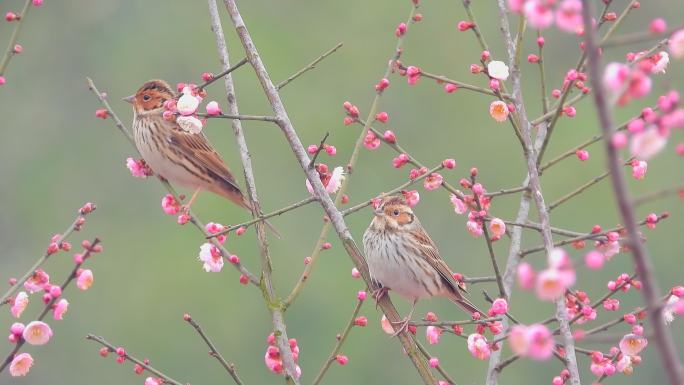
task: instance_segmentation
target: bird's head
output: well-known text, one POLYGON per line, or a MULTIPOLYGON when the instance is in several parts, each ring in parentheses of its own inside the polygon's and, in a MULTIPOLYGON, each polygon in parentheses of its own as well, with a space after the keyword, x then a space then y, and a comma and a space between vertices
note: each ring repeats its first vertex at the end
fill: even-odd
POLYGON ((175 98, 175 93, 168 83, 162 80, 151 80, 146 82, 140 87, 136 93, 130 96, 123 98, 123 100, 132 104, 135 112, 139 114, 159 109, 163 107, 165 101, 175 98))
POLYGON ((373 221, 375 226, 387 230, 409 229, 418 223, 416 218, 411 208, 407 203, 403 196, 392 195, 383 198, 374 213, 375 217, 373 221))

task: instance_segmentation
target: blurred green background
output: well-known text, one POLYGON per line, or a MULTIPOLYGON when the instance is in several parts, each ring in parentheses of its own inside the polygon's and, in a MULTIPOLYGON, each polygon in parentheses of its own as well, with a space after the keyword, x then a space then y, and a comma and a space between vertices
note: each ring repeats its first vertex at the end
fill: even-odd
MULTIPOLYGON (((204 71, 220 72, 206 2, 47 0, 43 7, 31 10, 20 36, 25 51, 11 61, 0 95, 1 133, 0 150, 0 278, 21 275, 45 249, 51 235, 64 229, 84 201, 97 202, 98 210, 71 242, 102 236, 105 252, 87 263, 95 272, 95 285, 86 293, 72 287, 64 294, 72 304, 63 322, 50 321, 56 335, 47 346, 25 348, 37 361, 28 377, 15 379, 0 373, 1 384, 142 384, 129 366, 98 357, 99 346, 83 339, 88 332, 102 335, 182 382, 197 384, 231 383, 194 331, 181 318, 187 312, 200 322, 228 360, 233 361, 246 384, 280 383, 262 364, 271 325, 259 291, 239 284, 236 272, 229 267, 219 274, 205 273, 196 258, 203 239, 191 225, 180 227, 159 208, 164 189, 153 179, 132 179, 124 161, 135 153, 110 120, 95 119, 94 110, 101 107, 86 86, 84 76, 91 76, 127 124, 132 118, 130 106, 120 100, 149 78, 197 82, 204 71)), ((338 149, 338 156, 320 158, 332 166, 345 164, 360 127, 343 125, 342 102, 350 99, 365 115, 374 95, 372 86, 380 77, 395 44, 394 27, 408 16, 410 1, 252 1, 240 1, 241 11, 274 81, 282 80, 337 43, 344 42, 344 48, 281 92, 289 113, 305 145, 318 142, 327 130, 338 149)), ((454 185, 476 165, 488 190, 518 186, 525 174, 519 147, 508 125, 495 123, 488 115, 489 97, 464 91, 448 94, 427 78, 411 88, 396 74, 379 107, 390 114, 389 124, 405 147, 428 166, 453 156, 459 167, 443 174, 454 185)), ((302 295, 286 314, 289 335, 299 340, 303 384, 311 382, 351 313, 361 282, 350 278, 352 263, 332 235, 333 249, 324 252, 302 295)), ((425 20, 411 29, 405 43, 404 63, 482 86, 482 78, 470 75, 468 65, 479 60, 479 49, 471 33, 459 33, 455 25, 466 16, 459 1, 425 1, 420 10, 425 20)), ((351 358, 347 367, 332 365, 325 384, 380 383, 412 384, 420 381, 396 341, 379 330, 379 313, 369 300, 360 313, 369 317, 368 327, 354 330, 342 352, 351 358)), ((263 209, 269 211, 307 197, 303 176, 277 127, 264 122, 245 122, 263 209)), ((422 200, 416 211, 453 269, 473 277, 492 274, 484 241, 467 235, 464 217, 453 214, 446 192, 420 190, 422 200)), ((271 239, 276 289, 285 296, 302 270, 321 227, 321 208, 311 205, 273 220, 285 239, 271 239)), ((682 281, 680 226, 684 208, 674 196, 639 207, 638 216, 669 210, 672 218, 645 233, 663 291, 682 281)), ((609 228, 618 222, 607 180, 552 213, 553 225, 585 232, 597 223, 609 228)), ((384 146, 373 152, 363 150, 348 192, 353 204, 405 182, 408 170, 391 168, 392 151, 384 146)), ((602 172, 604 164, 601 146, 593 146, 590 160, 582 164, 574 156, 544 175, 542 182, 548 203, 602 172)), ((430 348, 459 384, 482 383, 487 364, 469 356, 463 340, 446 334, 441 344, 430 348)), ((673 146, 683 138, 677 132, 667 149, 650 163, 646 180, 628 182, 635 195, 681 183, 683 174, 673 146)), ((580 104, 575 119, 562 119, 552 139, 547 159, 599 132, 589 99, 580 104)), ((555 88, 578 55, 578 38, 553 30, 546 31, 548 80, 555 88)), ((606 280, 633 270, 630 255, 619 254, 600 272, 589 272, 580 264, 583 253, 571 250, 581 272, 577 287, 595 298, 604 293, 606 280)), ((618 33, 642 31, 650 20, 662 14, 674 26, 684 12, 684 3, 663 0, 644 2, 618 33)), ((522 360, 505 371, 500 384, 547 384, 560 369, 558 361, 539 364, 522 360)), ((245 114, 269 114, 269 109, 249 67, 235 74, 239 108, 245 114)), ((193 207, 202 220, 232 224, 247 220, 248 214, 205 192, 193 207)), ((684 62, 672 62, 667 74, 654 77, 654 96, 631 104, 616 113, 619 122, 636 113, 664 90, 682 85, 684 62)), ((243 182, 234 140, 228 121, 210 121, 205 131, 243 182)), ((505 60, 494 2, 473 4, 495 59, 505 60)), ((548 317, 554 305, 536 301, 532 293, 514 291, 512 312, 526 323, 548 317)), ((651 343, 644 355, 644 362, 631 377, 619 376, 622 384, 665 383, 664 375, 651 343)), ((227 246, 254 272, 260 263, 252 229, 244 237, 228 239, 227 246)), ((529 116, 540 114, 537 67, 522 64, 529 116)), ((421 302, 416 315, 432 309, 444 319, 462 319, 464 314, 443 299, 421 302)), ((514 219, 518 197, 497 198, 491 211, 502 218, 514 219)), ((45 266, 54 279, 61 282, 72 258, 62 252, 45 266)), ((347 218, 357 242, 371 218, 367 210, 347 218)), ((229 21, 223 17, 233 62, 244 56, 229 21)), ((620 297, 625 311, 642 303, 637 291, 620 297)), ((495 285, 472 286, 472 300, 484 307, 480 289, 495 293, 495 285)), ((219 83, 209 88, 209 98, 226 105, 219 83)), ((28 323, 41 309, 36 296, 22 320, 28 323)), ((23 1, 9 0, 1 3, 0 11, 19 10, 23 1)), ((586 357, 579 360, 585 383, 593 380, 586 357)), ((682 345, 684 335, 679 319, 672 325, 678 347, 682 345)), ((494 245, 501 264, 505 264, 507 241, 494 245)), ((14 25, 0 22, 0 36, 6 42, 14 25)), ((532 32, 526 36, 525 55, 536 51, 532 32)), ((620 61, 627 49, 608 49, 608 57, 620 61)), ((525 232, 525 245, 540 243, 537 233, 525 232)), ((13 322, 5 307, 0 315, 0 326, 13 322)), ((538 267, 545 263, 539 253, 529 259, 538 267)), ((600 311, 599 322, 618 316, 600 311)), ((618 0, 613 8, 620 12, 628 1, 618 0)), ((404 313, 409 305, 398 298, 395 302, 404 313)), ((0 357, 12 348, 4 342, 0 357)), ((650 42, 630 49, 649 49, 650 42)), ((614 333, 628 332, 623 324, 614 333)))

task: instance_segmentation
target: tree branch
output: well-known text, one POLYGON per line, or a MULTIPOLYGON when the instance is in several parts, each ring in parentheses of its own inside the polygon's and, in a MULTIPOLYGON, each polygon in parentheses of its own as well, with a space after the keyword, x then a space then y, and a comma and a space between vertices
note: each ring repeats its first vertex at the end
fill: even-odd
MULTIPOLYGON (((623 172, 617 149, 608 141, 604 141, 607 157, 608 166, 619 211, 630 241, 630 246, 638 275, 643 283, 643 288, 642 292, 647 306, 650 310, 649 314, 652 324, 656 346, 671 385, 679 385, 684 383, 684 373, 670 331, 664 324, 662 312, 656 307, 660 294, 653 272, 651 260, 644 246, 640 241, 631 200, 627 189, 623 172)), ((601 76, 599 53, 596 38, 596 33, 591 23, 592 15, 592 3, 588 0, 582 0, 583 6, 582 12, 585 28, 586 51, 589 59, 589 76, 594 89, 594 97, 599 117, 600 125, 605 138, 612 137, 614 130, 610 108, 600 82, 601 76)))

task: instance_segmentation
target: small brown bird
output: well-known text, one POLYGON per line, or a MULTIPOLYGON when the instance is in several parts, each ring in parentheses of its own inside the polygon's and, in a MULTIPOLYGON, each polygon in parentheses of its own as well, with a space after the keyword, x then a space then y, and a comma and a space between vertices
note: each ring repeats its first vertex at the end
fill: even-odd
POLYGON ((484 314, 462 296, 461 291, 465 292, 465 287, 454 279, 452 272, 440 255, 436 245, 426 232, 403 196, 389 196, 384 198, 374 212, 375 216, 363 236, 364 250, 371 277, 381 288, 373 294, 378 300, 391 289, 412 303, 411 311, 402 322, 397 334, 408 326, 418 300, 438 296, 446 297, 461 307, 470 314, 477 313, 484 314))
MULTIPOLYGON (((202 132, 192 133, 183 130, 174 120, 170 121, 163 118, 164 102, 173 99, 177 96, 167 82, 160 80, 150 80, 143 84, 135 94, 123 99, 133 105, 134 117, 133 123, 135 143, 144 160, 154 173, 173 183, 194 189, 192 197, 186 206, 191 205, 200 190, 207 190, 219 195, 246 209, 251 210, 251 205, 245 197, 225 162, 202 132)), ((278 232, 267 222, 266 223, 278 236, 278 232)))

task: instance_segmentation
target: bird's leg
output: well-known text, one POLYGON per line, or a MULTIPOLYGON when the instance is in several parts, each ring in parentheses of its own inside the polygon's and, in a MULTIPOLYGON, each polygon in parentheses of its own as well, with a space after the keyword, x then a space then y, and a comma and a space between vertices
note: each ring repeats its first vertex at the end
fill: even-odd
POLYGON ((201 188, 197 188, 194 192, 190 199, 187 203, 182 206, 182 210, 184 213, 188 213, 192 204, 201 190, 201 188))
POLYGON ((401 325, 400 326, 398 330, 397 329, 393 335, 393 336, 397 336, 398 335, 404 331, 408 331, 408 326, 411 320, 413 314, 415 310, 417 302, 417 298, 413 302, 412 307, 409 313, 403 320, 398 322, 394 322, 390 321, 392 325, 397 324, 401 325))
POLYGON ((383 296, 387 295, 389 288, 382 286, 380 286, 380 287, 372 292, 373 297, 376 301, 376 309, 377 307, 377 303, 381 300, 383 296))

